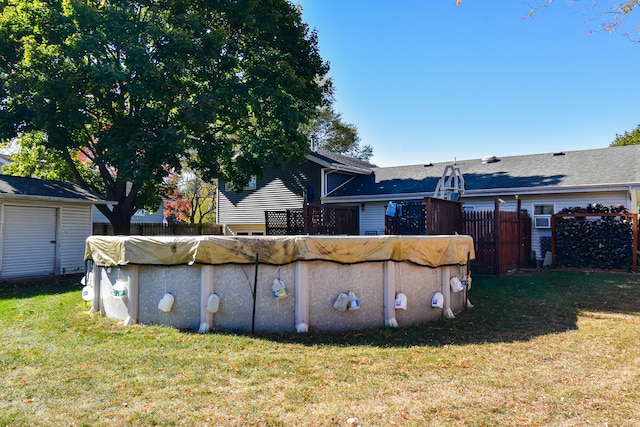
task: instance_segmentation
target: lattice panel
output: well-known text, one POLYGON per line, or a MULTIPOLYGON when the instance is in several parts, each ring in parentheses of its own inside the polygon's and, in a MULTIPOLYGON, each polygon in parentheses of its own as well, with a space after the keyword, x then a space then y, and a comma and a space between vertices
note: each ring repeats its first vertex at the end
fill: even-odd
POLYGON ((265 217, 266 235, 287 235, 287 211, 265 211, 265 217))

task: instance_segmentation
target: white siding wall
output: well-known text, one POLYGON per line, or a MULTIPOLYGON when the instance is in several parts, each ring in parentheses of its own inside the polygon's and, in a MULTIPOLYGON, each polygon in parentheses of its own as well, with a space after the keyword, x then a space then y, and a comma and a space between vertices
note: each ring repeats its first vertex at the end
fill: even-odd
POLYGON ((363 235, 368 234, 368 232, 376 232, 380 235, 384 235, 385 223, 385 207, 388 202, 377 202, 373 203, 364 203, 364 210, 360 209, 360 234, 363 235))
POLYGON ((91 211, 91 205, 64 206, 60 211, 60 229, 59 233, 60 247, 60 274, 72 274, 84 272, 84 251, 86 238, 92 234, 91 211))
POLYGON ((0 272, 3 279, 22 277, 44 276, 54 274, 55 269, 57 242, 56 244, 57 208, 48 206, 25 206, 8 204, 3 206, 2 261, 0 272))
POLYGON ((84 272, 84 258, 85 240, 92 233, 91 216, 91 205, 81 203, 31 202, 20 202, 2 203, 2 229, 0 235, 0 266, 1 264, 0 276, 4 279, 55 274, 70 274, 84 272))

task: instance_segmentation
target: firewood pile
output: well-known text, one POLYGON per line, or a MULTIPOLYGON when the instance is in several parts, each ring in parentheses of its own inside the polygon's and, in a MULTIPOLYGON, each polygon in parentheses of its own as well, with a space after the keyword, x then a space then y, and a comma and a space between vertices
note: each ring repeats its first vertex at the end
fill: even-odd
POLYGON ((625 215, 629 213, 624 206, 605 206, 598 204, 590 205, 585 208, 577 207, 564 209, 558 213, 566 216, 556 217, 553 231, 555 239, 555 258, 557 266, 576 268, 629 269, 632 265, 633 247, 633 222, 630 217, 625 215), (622 214, 620 215, 601 216, 601 214, 622 214))

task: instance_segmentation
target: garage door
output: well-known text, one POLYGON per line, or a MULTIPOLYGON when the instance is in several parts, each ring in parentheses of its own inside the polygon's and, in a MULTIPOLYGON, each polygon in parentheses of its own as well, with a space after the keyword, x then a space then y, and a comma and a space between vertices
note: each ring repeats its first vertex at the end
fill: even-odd
POLYGON ((2 274, 2 279, 11 278, 50 275, 55 273, 56 235, 56 208, 16 206, 4 206, 2 274))

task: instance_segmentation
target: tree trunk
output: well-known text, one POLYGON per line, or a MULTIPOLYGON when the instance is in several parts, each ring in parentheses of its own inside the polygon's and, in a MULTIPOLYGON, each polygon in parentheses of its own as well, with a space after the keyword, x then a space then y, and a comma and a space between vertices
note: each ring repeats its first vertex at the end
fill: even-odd
POLYGON ((106 205, 97 205, 98 210, 108 219, 112 226, 114 231, 114 235, 130 235, 132 214, 129 209, 124 208, 120 205, 116 205, 111 209, 106 205))
POLYGON ((118 206, 116 205, 113 212, 114 214, 113 218, 111 221, 114 231, 114 235, 130 235, 131 229, 131 217, 125 209, 118 209, 118 206))

